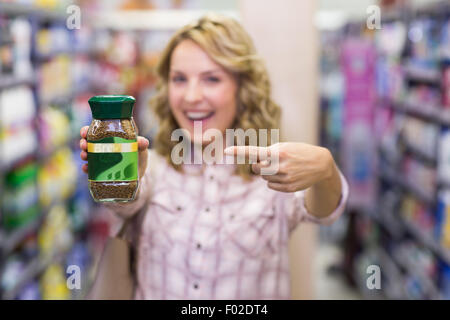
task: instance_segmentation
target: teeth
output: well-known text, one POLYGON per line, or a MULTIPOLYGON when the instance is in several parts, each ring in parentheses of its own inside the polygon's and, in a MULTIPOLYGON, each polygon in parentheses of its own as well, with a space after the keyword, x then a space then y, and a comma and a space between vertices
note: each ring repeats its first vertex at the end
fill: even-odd
POLYGON ((211 115, 213 113, 211 112, 186 112, 187 117, 192 120, 196 120, 205 118, 211 115))

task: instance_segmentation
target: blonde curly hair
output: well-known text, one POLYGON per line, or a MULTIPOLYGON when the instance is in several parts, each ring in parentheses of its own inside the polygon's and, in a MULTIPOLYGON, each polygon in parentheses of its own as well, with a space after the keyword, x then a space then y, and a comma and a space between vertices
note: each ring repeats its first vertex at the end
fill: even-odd
MULTIPOLYGON (((154 141, 154 149, 161 155, 177 170, 182 170, 181 165, 174 164, 171 160, 171 150, 179 141, 171 141, 171 133, 179 127, 169 107, 168 88, 170 66, 172 53, 177 45, 183 41, 188 39, 193 41, 203 49, 209 56, 213 60, 236 77, 238 85, 237 96, 237 116, 234 122, 233 129, 268 129, 267 139, 271 142, 270 129, 279 129, 280 108, 271 98, 271 87, 267 71, 262 60, 257 54, 251 38, 240 24, 235 20, 229 17, 215 14, 207 14, 197 21, 182 28, 173 35, 163 52, 156 67, 158 79, 156 86, 156 95, 152 98, 150 103, 159 121, 159 130, 154 141)), ((235 172, 247 180, 252 176, 251 165, 237 165, 235 172)))

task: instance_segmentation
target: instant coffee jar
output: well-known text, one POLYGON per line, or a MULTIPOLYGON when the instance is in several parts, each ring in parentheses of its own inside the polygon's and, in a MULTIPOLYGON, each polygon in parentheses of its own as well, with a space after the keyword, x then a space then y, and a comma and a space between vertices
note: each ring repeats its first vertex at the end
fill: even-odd
POLYGON ((127 95, 102 95, 93 97, 88 100, 92 113, 93 119, 87 132, 88 172, 89 189, 94 200, 98 202, 127 202, 135 199, 138 183, 138 159, 137 128, 133 119, 132 114, 135 98, 127 95))

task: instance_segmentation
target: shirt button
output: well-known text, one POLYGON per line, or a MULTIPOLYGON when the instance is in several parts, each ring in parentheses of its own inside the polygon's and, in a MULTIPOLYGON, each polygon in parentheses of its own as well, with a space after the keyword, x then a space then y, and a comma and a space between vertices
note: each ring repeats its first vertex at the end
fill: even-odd
POLYGON ((235 216, 233 213, 230 217, 231 220, 233 220, 235 216))
POLYGON ((177 211, 181 211, 182 210, 181 206, 177 206, 176 209, 177 211))
POLYGON ((197 243, 197 249, 201 249, 201 244, 199 243, 197 243))
POLYGON ((194 289, 198 289, 198 284, 194 284, 193 288, 194 286, 194 289))
POLYGON ((214 180, 214 176, 212 175, 210 175, 209 178, 209 180, 212 180, 210 181, 214 180))
POLYGON ((209 212, 210 210, 209 206, 208 208, 207 206, 205 209, 206 212, 209 212))

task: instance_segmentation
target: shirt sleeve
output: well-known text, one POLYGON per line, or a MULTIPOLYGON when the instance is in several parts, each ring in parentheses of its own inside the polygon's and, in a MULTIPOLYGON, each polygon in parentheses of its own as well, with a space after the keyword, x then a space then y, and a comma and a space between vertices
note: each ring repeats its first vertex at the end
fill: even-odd
MULTIPOLYGON (((144 176, 140 179, 138 188, 135 200, 125 203, 111 202, 113 203, 103 203, 104 206, 115 213, 118 216, 123 219, 127 219, 132 217, 136 213, 140 210, 149 199, 150 197, 151 185, 150 166, 148 165, 145 172, 144 176)), ((147 152, 149 157, 148 161, 150 164, 150 156, 151 152, 147 152)))
POLYGON ((306 190, 302 190, 295 193, 294 194, 293 204, 290 208, 294 211, 289 215, 289 228, 292 232, 300 222, 310 222, 322 225, 330 225, 338 219, 344 211, 348 199, 349 191, 349 187, 347 182, 345 178, 339 169, 338 170, 341 182, 341 196, 337 206, 335 210, 329 215, 320 219, 309 212, 305 205, 305 198, 306 190))

